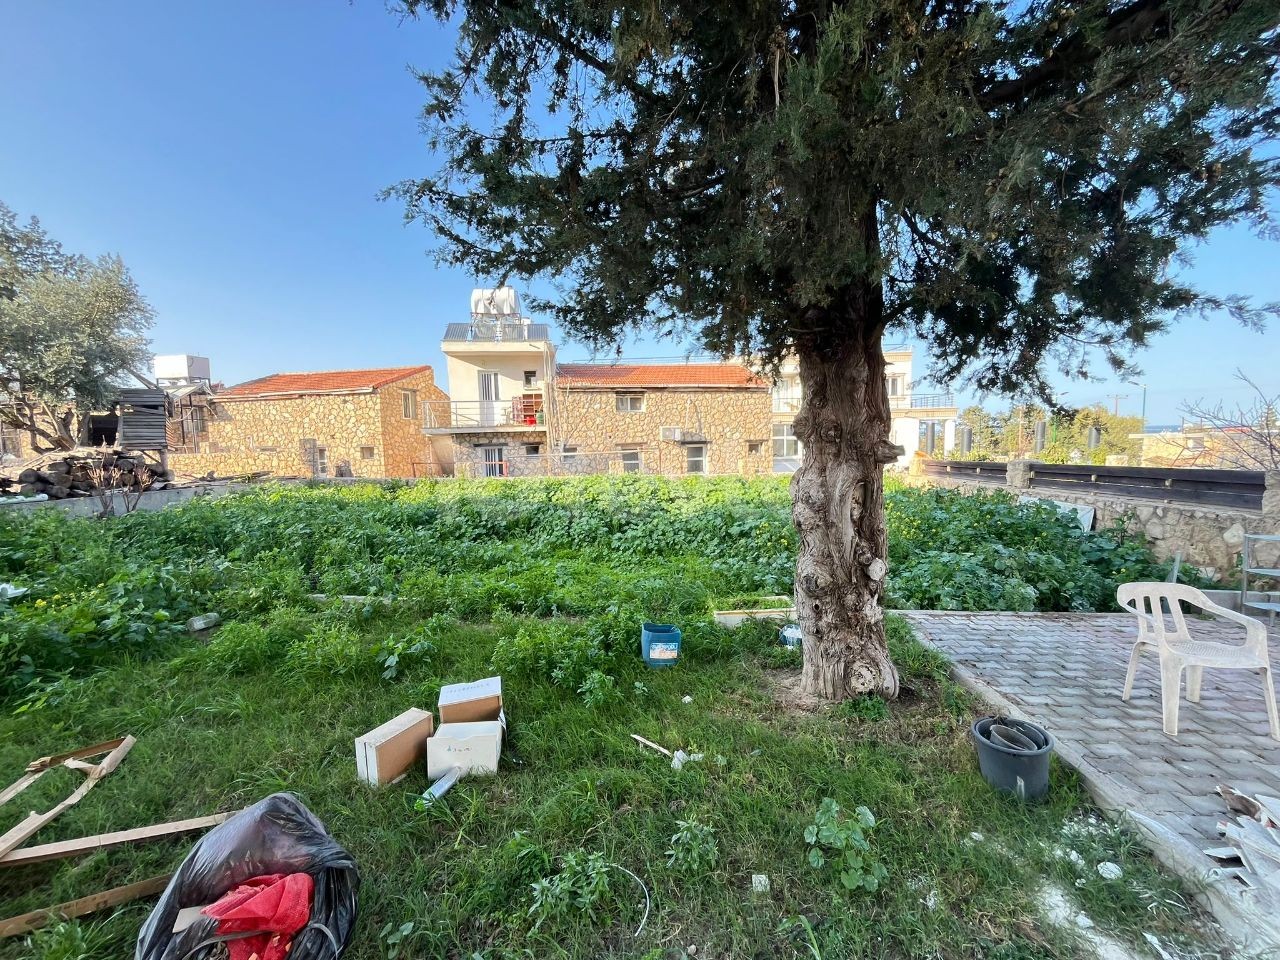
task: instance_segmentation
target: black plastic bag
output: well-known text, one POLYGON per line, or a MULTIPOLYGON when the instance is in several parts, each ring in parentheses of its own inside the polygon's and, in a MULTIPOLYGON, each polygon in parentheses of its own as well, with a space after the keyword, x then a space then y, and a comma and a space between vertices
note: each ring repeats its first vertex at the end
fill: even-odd
POLYGON ((290 960, 332 960, 343 952, 355 927, 359 875, 353 859, 327 832, 321 822, 291 793, 276 793, 237 814, 210 831, 197 842, 174 875, 139 934, 134 960, 200 960, 210 955, 220 941, 215 932, 217 920, 202 916, 182 933, 171 932, 180 909, 214 903, 228 891, 256 876, 308 872, 315 883, 310 923, 293 937, 290 960))

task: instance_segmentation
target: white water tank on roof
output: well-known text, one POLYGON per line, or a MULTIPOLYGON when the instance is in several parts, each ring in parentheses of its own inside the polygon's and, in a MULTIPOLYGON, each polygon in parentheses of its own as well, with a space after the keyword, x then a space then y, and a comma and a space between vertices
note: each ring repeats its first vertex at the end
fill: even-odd
POLYGON ((184 354, 182 355, 156 355, 153 359, 153 376, 158 381, 181 381, 210 380, 210 360, 205 357, 184 354))
POLYGON ((514 287, 504 286, 497 288, 473 288, 471 299, 471 313, 474 318, 500 319, 510 322, 519 322, 520 312, 518 295, 514 287))

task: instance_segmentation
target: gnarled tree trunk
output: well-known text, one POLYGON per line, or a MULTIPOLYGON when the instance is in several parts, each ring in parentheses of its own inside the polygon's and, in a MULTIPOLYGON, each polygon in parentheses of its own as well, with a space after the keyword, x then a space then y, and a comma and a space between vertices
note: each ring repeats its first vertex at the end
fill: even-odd
POLYGON ((795 587, 798 617, 804 636, 803 690, 810 696, 834 701, 865 693, 895 698, 899 682, 885 643, 882 595, 888 565, 883 496, 883 467, 897 457, 889 438, 891 416, 885 379, 879 290, 872 284, 821 310, 810 311, 813 332, 796 343, 804 403, 795 421, 795 433, 803 445, 802 464, 792 478, 793 516, 800 540, 795 587))

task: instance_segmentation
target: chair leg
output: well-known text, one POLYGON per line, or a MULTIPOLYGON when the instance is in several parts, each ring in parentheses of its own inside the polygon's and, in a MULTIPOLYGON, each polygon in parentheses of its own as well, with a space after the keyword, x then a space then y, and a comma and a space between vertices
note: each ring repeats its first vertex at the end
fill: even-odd
POLYGON ((1140 642, 1134 644, 1131 654, 1121 700, 1127 701, 1130 699, 1139 657, 1144 644, 1140 642))
POLYGON ((1262 669, 1262 674, 1264 685, 1264 693, 1270 724, 1271 736, 1280 742, 1280 714, 1277 709, 1277 702, 1270 667, 1262 669))
POLYGON ((1190 703, 1199 703, 1201 698, 1201 687, 1203 670, 1203 666, 1187 666, 1187 697, 1190 703))
POLYGON ((1161 688, 1163 712, 1163 729, 1168 736, 1177 736, 1179 706, 1183 665, 1181 660, 1173 657, 1161 657, 1161 688))

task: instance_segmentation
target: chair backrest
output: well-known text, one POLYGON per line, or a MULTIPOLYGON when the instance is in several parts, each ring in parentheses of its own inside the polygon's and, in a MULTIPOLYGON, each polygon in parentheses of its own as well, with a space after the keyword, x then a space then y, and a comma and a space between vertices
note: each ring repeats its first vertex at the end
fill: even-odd
POLYGON ((1207 597, 1199 590, 1189 585, 1164 582, 1137 582, 1120 585, 1117 590, 1117 603, 1139 617, 1139 638, 1159 643, 1174 638, 1189 639, 1190 635, 1181 604, 1186 603, 1202 609, 1209 602, 1207 597), (1174 629, 1171 633, 1166 626, 1166 606, 1168 615, 1172 617, 1174 629))

